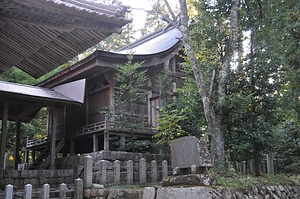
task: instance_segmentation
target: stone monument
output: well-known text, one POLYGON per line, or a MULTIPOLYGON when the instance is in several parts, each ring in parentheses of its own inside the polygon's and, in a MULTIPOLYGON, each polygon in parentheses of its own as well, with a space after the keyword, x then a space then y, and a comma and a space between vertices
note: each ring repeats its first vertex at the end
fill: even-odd
POLYGON ((191 173, 202 173, 202 174, 206 173, 207 169, 211 168, 212 166, 210 155, 210 154, 206 145, 206 143, 193 136, 186 136, 188 137, 183 137, 172 141, 171 146, 171 165, 173 169, 178 171, 179 174, 186 171, 187 170, 191 170, 191 173), (196 172, 195 170, 196 167, 196 172))
POLYGON ((212 165, 209 151, 204 141, 200 140, 194 136, 188 136, 177 139, 173 140, 171 144, 171 166, 173 170, 173 174, 174 176, 166 178, 161 182, 162 186, 179 185, 198 185, 202 186, 214 184, 214 180, 208 174, 208 169, 212 167, 212 165))

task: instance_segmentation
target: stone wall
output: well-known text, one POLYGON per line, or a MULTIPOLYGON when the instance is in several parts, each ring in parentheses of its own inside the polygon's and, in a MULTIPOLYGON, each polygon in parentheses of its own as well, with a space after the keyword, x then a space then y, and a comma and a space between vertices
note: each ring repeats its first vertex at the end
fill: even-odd
POLYGON ((97 199, 99 198, 104 199, 111 199, 115 198, 120 199, 125 199, 129 198, 134 199, 189 199, 193 198, 218 199, 278 199, 296 199, 300 198, 300 187, 282 186, 260 186, 262 187, 257 187, 240 189, 236 189, 220 187, 189 187, 185 188, 163 187, 159 188, 151 187, 147 187, 143 190, 135 189, 119 190, 121 189, 86 189, 84 194, 84 198, 97 199))
POLYGON ((60 185, 58 184, 64 183, 69 184, 73 184, 74 180, 74 174, 73 170, 7 170, 9 171, 4 171, 3 175, 4 179, 2 183, 1 181, 0 187, 3 188, 8 184, 12 184, 16 189, 23 189, 25 184, 30 184, 35 187, 42 187, 43 184, 47 183, 51 185, 51 187, 56 187, 60 185))

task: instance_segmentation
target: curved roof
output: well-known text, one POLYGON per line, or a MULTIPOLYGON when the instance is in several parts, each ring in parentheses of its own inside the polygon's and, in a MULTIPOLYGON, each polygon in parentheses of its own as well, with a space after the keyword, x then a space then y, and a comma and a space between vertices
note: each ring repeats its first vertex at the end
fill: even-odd
POLYGON ((175 56, 174 52, 181 49, 180 41, 181 35, 180 31, 173 27, 169 28, 163 29, 144 37, 131 44, 120 49, 115 52, 110 52, 99 50, 97 50, 90 55, 84 59, 50 77, 37 85, 50 88, 60 84, 103 73, 103 74, 113 68, 118 64, 124 64, 127 60, 127 56, 133 52, 133 60, 139 62, 143 62, 142 67, 149 67, 164 64, 165 61, 170 59, 175 56))
POLYGON ((0 74, 13 66, 17 67, 36 78, 43 75, 71 59, 78 54, 95 45, 113 33, 120 32, 122 26, 123 26, 131 21, 124 17, 129 8, 121 5, 105 5, 86 0, 5 0, 1 0, 0 5, 0 74))
POLYGON ((118 50, 116 53, 121 54, 128 54, 132 53, 135 55, 147 55, 160 53, 169 49, 179 42, 179 41, 181 37, 181 33, 178 29, 174 28, 170 28, 168 29, 163 29, 147 36, 133 43, 118 50))

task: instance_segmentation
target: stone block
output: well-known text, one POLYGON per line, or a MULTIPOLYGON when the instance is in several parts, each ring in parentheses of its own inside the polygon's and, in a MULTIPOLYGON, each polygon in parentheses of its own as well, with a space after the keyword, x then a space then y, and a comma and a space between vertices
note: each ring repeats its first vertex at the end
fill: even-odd
POLYGON ((211 195, 212 190, 207 188, 197 187, 192 187, 190 188, 158 188, 157 193, 156 199, 164 199, 168 198, 177 199, 188 199, 199 198, 212 199, 212 193, 211 195))
POLYGON ((155 199, 156 194, 156 190, 155 187, 145 187, 143 193, 143 195, 142 199, 155 199))
POLYGON ((193 136, 186 136, 188 137, 184 137, 177 139, 173 140, 171 144, 171 164, 172 168, 189 168, 193 165, 195 165, 201 167, 212 167, 210 155, 208 151, 208 149, 205 143, 197 138, 193 136))
POLYGON ((215 185, 215 181, 214 180, 211 176, 203 174, 189 174, 189 175, 171 176, 166 177, 162 180, 161 185, 164 186, 172 186, 183 185, 187 185, 192 186, 190 185, 197 186, 210 186, 215 185))

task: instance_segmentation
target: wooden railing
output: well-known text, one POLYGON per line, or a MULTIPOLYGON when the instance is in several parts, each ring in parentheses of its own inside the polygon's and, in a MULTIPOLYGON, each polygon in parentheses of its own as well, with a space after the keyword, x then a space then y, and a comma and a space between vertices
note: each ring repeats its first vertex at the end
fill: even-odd
POLYGON ((108 129, 112 130, 123 131, 130 131, 134 128, 134 130, 139 132, 142 133, 148 132, 152 132, 154 131, 153 127, 152 127, 145 122, 141 127, 131 127, 133 128, 129 127, 132 125, 128 125, 128 122, 120 121, 110 121, 107 116, 107 118, 103 121, 102 121, 84 126, 77 128, 72 130, 72 136, 76 136, 94 133, 99 131, 108 129))
POLYGON ((77 128, 72 130, 72 136, 75 136, 87 134, 97 132, 105 129, 108 128, 107 122, 105 121, 101 121, 96 123, 91 124, 81 127, 77 128))
POLYGON ((36 146, 44 143, 48 141, 48 137, 46 136, 44 137, 39 139, 35 139, 29 140, 27 138, 26 147, 36 146))

